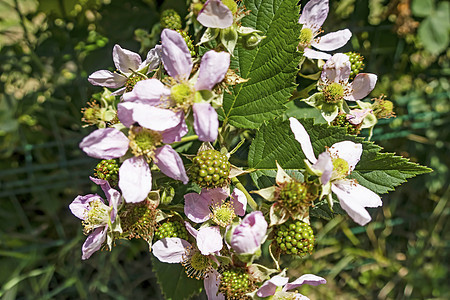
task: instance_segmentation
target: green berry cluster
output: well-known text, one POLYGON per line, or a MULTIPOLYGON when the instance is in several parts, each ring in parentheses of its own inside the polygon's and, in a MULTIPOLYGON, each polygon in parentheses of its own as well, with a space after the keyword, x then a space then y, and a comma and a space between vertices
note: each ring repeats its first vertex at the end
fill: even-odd
POLYGON ((350 79, 353 79, 364 67, 363 59, 364 59, 362 55, 358 53, 352 52, 348 52, 346 53, 345 53, 349 58, 351 65, 351 70, 350 79))
POLYGON ((97 165, 95 169, 94 177, 108 181, 112 187, 117 186, 118 182, 118 176, 119 166, 115 159, 110 159, 108 160, 103 160, 99 163, 97 165))
POLYGON ((120 219, 124 237, 130 238, 141 238, 147 241, 151 240, 152 237, 155 231, 156 223, 156 206, 151 202, 147 200, 137 203, 126 203, 120 212, 120 219))
POLYGON ((375 101, 372 106, 373 107, 373 111, 377 119, 395 117, 395 114, 393 110, 394 109, 394 105, 392 101, 386 100, 384 95, 381 95, 379 98, 371 99, 375 101))
POLYGON ((349 122, 345 113, 341 113, 332 121, 331 125, 333 126, 342 127, 347 129, 347 133, 352 135, 356 135, 360 133, 360 128, 362 124, 355 125, 349 122))
POLYGON ((311 254, 314 248, 314 236, 312 228, 306 223, 299 221, 289 220, 281 225, 276 229, 275 236, 276 236, 275 241, 281 252, 286 254, 303 256, 307 254, 307 253, 311 254))
POLYGON ((180 29, 175 30, 182 36, 186 43, 190 52, 191 56, 195 56, 196 54, 192 39, 191 38, 186 31, 180 29))
POLYGON ((229 175, 231 166, 226 156, 215 150, 210 149, 200 152, 197 156, 193 158, 192 162, 193 162, 189 172, 191 179, 195 182, 201 187, 209 188, 216 187, 220 187, 226 184, 228 180, 229 175))
POLYGON ((157 240, 165 238, 176 237, 186 240, 188 240, 188 233, 185 227, 180 221, 170 219, 166 219, 156 230, 155 233, 155 237, 157 240))
POLYGON ((297 181, 293 180, 283 184, 280 188, 279 193, 277 199, 277 203, 283 208, 292 213, 297 214, 301 214, 310 207, 312 203, 317 197, 317 191, 314 190, 310 184, 297 181))
POLYGON ((222 272, 221 273, 221 278, 219 288, 219 292, 225 295, 226 299, 230 300, 247 299, 251 299, 244 294, 250 292, 253 287, 253 284, 250 279, 248 274, 245 269, 241 268, 234 268, 232 269, 228 269, 222 272))
POLYGON ((174 10, 172 9, 166 9, 161 13, 160 18, 161 27, 175 30, 183 28, 182 27, 182 23, 180 15, 174 10))

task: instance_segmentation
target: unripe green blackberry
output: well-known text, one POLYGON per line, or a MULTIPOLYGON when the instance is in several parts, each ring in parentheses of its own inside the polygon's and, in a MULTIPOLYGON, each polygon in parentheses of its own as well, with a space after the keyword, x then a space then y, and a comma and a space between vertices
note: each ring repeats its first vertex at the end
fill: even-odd
POLYGON ((192 161, 193 163, 190 169, 189 173, 191 180, 198 184, 200 187, 209 188, 219 187, 223 186, 227 184, 231 166, 226 155, 223 155, 218 151, 210 149, 200 152, 192 161))
POLYGON ((167 238, 176 237, 186 240, 188 240, 188 233, 184 225, 184 224, 177 220, 168 218, 170 219, 168 219, 164 220, 162 224, 161 223, 155 232, 155 236, 154 237, 158 240, 163 238, 167 238))
POLYGON ((156 218, 157 212, 155 203, 148 200, 143 201, 138 203, 125 203, 124 207, 120 211, 119 215, 123 232, 122 236, 129 239, 134 238, 141 238, 147 241, 151 240, 154 234, 156 226, 156 218))
POLYGON ((302 214, 306 210, 308 210, 312 203, 317 197, 318 190, 312 185, 308 183, 304 183, 293 180, 280 185, 277 197, 277 202, 280 206, 288 211, 292 214, 302 214))
POLYGON ((347 133, 352 135, 356 135, 360 133, 360 129, 362 125, 362 123, 355 125, 349 122, 345 113, 340 113, 331 123, 332 126, 342 127, 347 129, 347 133))
POLYGON ((179 29, 175 30, 182 36, 186 43, 190 52, 191 56, 195 56, 196 54, 192 39, 191 38, 186 31, 179 29))
POLYGON ((221 272, 221 276, 220 280, 219 291, 220 293, 224 294, 226 299, 229 300, 252 299, 244 294, 248 293, 254 289, 254 284, 245 268, 232 268, 231 269, 227 269, 221 272))
POLYGON ((395 114, 393 110, 394 108, 393 102, 385 99, 385 95, 381 95, 379 98, 371 99, 375 102, 372 104, 373 112, 377 118, 377 119, 395 117, 395 114))
POLYGON ((180 15, 174 10, 172 9, 165 9, 161 14, 160 19, 161 27, 175 30, 183 28, 182 27, 182 23, 180 15))
POLYGON ((97 164, 96 168, 94 169, 95 173, 94 172, 94 177, 101 179, 106 180, 110 183, 111 187, 117 186, 118 182, 118 176, 119 166, 115 159, 110 159, 108 160, 103 160, 97 164))
POLYGON ((344 53, 349 57, 349 60, 351 64, 351 73, 349 78, 352 79, 364 68, 363 57, 361 54, 354 52, 346 52, 348 53, 344 53))
POLYGON ((274 241, 283 254, 296 255, 303 256, 307 254, 307 253, 311 254, 314 248, 314 236, 312 228, 306 223, 299 221, 289 220, 276 228, 274 241))

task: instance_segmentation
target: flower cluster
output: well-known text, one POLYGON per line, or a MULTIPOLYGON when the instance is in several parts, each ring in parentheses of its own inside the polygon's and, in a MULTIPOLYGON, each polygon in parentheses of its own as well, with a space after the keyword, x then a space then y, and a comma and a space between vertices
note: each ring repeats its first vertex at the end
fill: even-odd
MULTIPOLYGON (((350 177, 363 155, 363 144, 353 141, 343 140, 317 150, 304 126, 295 118, 289 118, 290 131, 281 138, 298 142, 306 159, 298 164, 306 166, 290 176, 273 158, 273 165, 277 166, 275 185, 265 184, 263 189, 252 188, 252 192, 261 196, 257 203, 247 190, 251 184, 243 185, 237 177, 257 170, 248 168, 239 158, 231 157, 251 134, 224 122, 224 94, 250 79, 238 77, 240 70, 236 68, 235 48, 251 50, 259 46, 266 37, 260 29, 242 26, 242 20, 250 13, 238 0, 209 0, 204 3, 191 1, 190 24, 205 31, 197 37, 197 46, 186 40, 187 32, 180 34, 181 20, 173 9, 162 15, 161 43, 149 51, 144 62, 138 54, 115 45, 113 49, 113 60, 117 71, 99 70, 90 75, 88 81, 105 88, 97 116, 85 109, 86 124, 98 126, 78 144, 87 155, 100 160, 91 179, 106 194, 106 201, 96 194, 77 196, 69 207, 73 214, 82 220, 84 232, 88 237, 82 248, 82 259, 87 259, 100 248, 111 250, 115 240, 141 238, 147 242, 153 255, 161 262, 182 265, 188 277, 203 281, 208 299, 308 299, 295 290, 303 284, 316 285, 327 283, 324 278, 311 274, 305 274, 290 282, 285 269, 280 268, 280 254, 306 258, 313 252, 316 243, 313 226, 310 222, 310 211, 318 200, 327 199, 330 210, 337 202, 356 223, 363 226, 372 219, 366 207, 377 207, 383 204, 377 194, 350 177), (272 268, 258 264, 264 245, 268 245, 273 262, 272 268)), ((359 72, 362 65, 359 55, 351 54, 353 61, 359 57, 354 71, 348 54, 339 53, 332 55, 320 51, 331 51, 344 46, 352 35, 348 29, 320 36, 322 26, 328 14, 328 1, 312 0, 305 5, 298 21, 301 25, 300 40, 297 50, 306 59, 323 59, 316 93, 303 101, 318 109, 329 124, 346 128, 349 134, 358 134, 363 128, 374 128, 377 117, 394 115, 386 109, 390 104, 381 98, 372 103, 360 101, 372 91, 377 80, 377 75, 359 72), (357 103, 351 110, 346 101, 357 103)))

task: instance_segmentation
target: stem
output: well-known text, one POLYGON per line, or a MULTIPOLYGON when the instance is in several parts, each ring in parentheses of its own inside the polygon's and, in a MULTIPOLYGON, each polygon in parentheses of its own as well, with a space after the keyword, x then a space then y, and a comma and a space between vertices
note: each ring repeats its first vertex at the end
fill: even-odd
POLYGON ((258 210, 258 206, 257 204, 252 197, 245 188, 242 184, 237 177, 232 177, 234 178, 231 178, 232 183, 240 190, 243 192, 247 199, 248 204, 249 204, 253 211, 254 211, 258 210))
POLYGON ((171 145, 176 145, 187 142, 196 140, 198 139, 198 135, 191 135, 191 136, 180 138, 182 139, 178 142, 171 143, 173 144, 171 145))

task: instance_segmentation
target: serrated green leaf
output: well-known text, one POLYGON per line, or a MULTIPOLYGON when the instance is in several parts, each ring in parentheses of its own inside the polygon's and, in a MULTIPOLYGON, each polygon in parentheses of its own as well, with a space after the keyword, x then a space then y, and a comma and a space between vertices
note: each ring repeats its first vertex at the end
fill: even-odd
POLYGON ((300 27, 298 23, 299 11, 296 0, 271 0, 267 1, 253 0, 247 0, 244 4, 251 13, 242 20, 242 25, 260 30, 265 37, 257 48, 250 50, 245 49, 240 45, 235 49, 231 64, 231 69, 239 69, 239 75, 244 78, 249 78, 249 81, 234 87, 231 94, 224 93, 223 109, 220 113, 221 119, 237 127, 257 129, 263 121, 272 119, 278 116, 286 109, 285 105, 296 86, 295 81, 298 65, 301 57, 297 50, 300 27))
MULTIPOLYGON (((407 159, 390 153, 381 153, 382 148, 361 138, 346 134, 344 128, 330 127, 325 124, 314 124, 312 119, 302 119, 300 120, 310 136, 314 151, 317 156, 335 143, 346 140, 361 143, 363 147, 363 153, 360 161, 349 177, 355 179, 362 185, 379 194, 386 193, 410 178, 420 174, 429 173, 431 169, 411 162, 407 159)), ((263 124, 259 130, 250 148, 248 161, 251 168, 260 169, 251 176, 260 189, 270 185, 271 180, 262 176, 270 176, 276 169, 276 160, 285 169, 305 169, 304 161, 305 157, 301 150, 300 144, 295 139, 289 125, 289 121, 284 121, 280 118, 263 124)))
POLYGON ((201 292, 203 285, 203 280, 198 280, 187 277, 187 276, 182 265, 177 263, 172 264, 168 263, 162 263, 152 255, 151 258, 153 271, 155 272, 159 286, 166 300, 176 300, 189 299, 193 296, 201 292))

